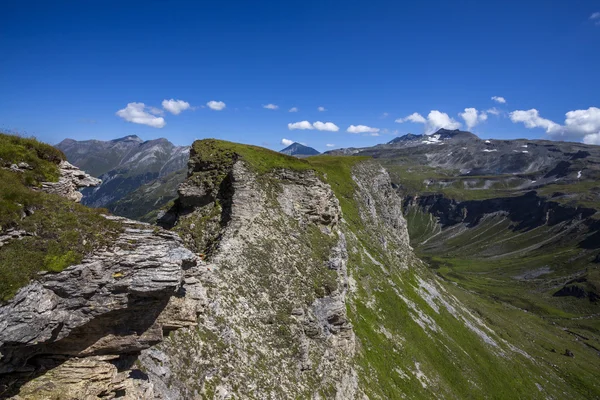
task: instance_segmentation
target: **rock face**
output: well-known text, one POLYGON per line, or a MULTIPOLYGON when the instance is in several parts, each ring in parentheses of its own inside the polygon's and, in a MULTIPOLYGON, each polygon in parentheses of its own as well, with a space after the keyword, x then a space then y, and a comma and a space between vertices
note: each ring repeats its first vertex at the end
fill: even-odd
POLYGON ((190 247, 208 255, 206 272, 200 279, 210 300, 197 330, 183 329, 173 333, 169 340, 142 352, 140 362, 160 396, 171 399, 184 399, 204 396, 211 398, 313 398, 321 395, 327 398, 355 398, 358 393, 356 373, 351 361, 356 349, 354 332, 346 314, 346 301, 348 282, 346 240, 341 225, 342 215, 338 200, 331 189, 312 171, 278 170, 259 176, 242 161, 234 158, 221 166, 207 163, 192 156, 189 179, 180 188, 180 200, 168 218, 190 247))
POLYGON ((83 195, 78 189, 99 186, 102 182, 101 180, 93 177, 66 161, 60 161, 59 168, 60 176, 58 182, 44 182, 42 185, 42 190, 48 193, 57 194, 76 202, 81 202, 83 195))
POLYGON ((179 327, 193 325, 204 300, 202 290, 189 277, 198 267, 198 258, 185 248, 176 234, 121 219, 125 229, 113 246, 86 258, 81 264, 72 266, 57 274, 47 274, 20 290, 14 298, 0 308, 0 370, 3 395, 18 394, 20 385, 48 369, 54 368, 51 375, 27 383, 20 392, 24 397, 28 390, 56 395, 60 398, 69 394, 70 398, 83 398, 88 395, 115 394, 121 391, 127 376, 118 378, 116 373, 135 360, 135 354, 163 340, 163 334, 179 327), (45 382, 52 382, 51 387, 46 387, 45 382), (50 376, 61 376, 57 381, 50 376), (181 300, 186 292, 185 301, 181 300))

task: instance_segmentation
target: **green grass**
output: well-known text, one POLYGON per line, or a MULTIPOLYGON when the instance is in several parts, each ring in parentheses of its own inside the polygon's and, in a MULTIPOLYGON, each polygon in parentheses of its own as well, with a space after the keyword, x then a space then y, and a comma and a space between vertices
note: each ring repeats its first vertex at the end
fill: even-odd
POLYGON ((600 211, 600 183, 596 180, 584 180, 579 182, 575 182, 555 184, 548 185, 543 187, 538 190, 539 194, 546 197, 552 197, 554 201, 564 204, 568 204, 576 206, 581 206, 595 209, 600 211), (563 193, 566 195, 554 197, 552 196, 556 193, 563 193))
POLYGON ((6 301, 13 297, 19 289, 25 285, 41 271, 58 272, 70 265, 80 262, 85 255, 100 247, 107 245, 120 229, 120 225, 99 215, 106 210, 90 209, 58 196, 32 189, 42 181, 49 180, 59 177, 57 164, 62 158, 61 153, 49 146, 30 139, 0 135, 0 142, 2 159, 11 163, 26 162, 34 168, 24 173, 15 172, 5 169, 0 169, 0 233, 10 229, 23 230, 29 235, 21 239, 15 239, 0 248, 0 301, 6 301))
POLYGON ((0 133, 0 167, 8 167, 12 164, 17 164, 22 161, 28 164, 33 168, 23 173, 24 181, 29 185, 38 185, 43 181, 57 181, 59 176, 58 171, 57 164, 61 161, 66 159, 63 153, 54 147, 31 138, 23 138, 18 136, 8 135, 0 133))
POLYGON ((230 166, 239 158, 243 159, 252 170, 260 175, 271 171, 275 169, 306 170, 312 169, 306 160, 300 159, 257 146, 241 144, 213 139, 205 139, 193 142, 190 158, 197 161, 198 165, 209 166, 230 166))

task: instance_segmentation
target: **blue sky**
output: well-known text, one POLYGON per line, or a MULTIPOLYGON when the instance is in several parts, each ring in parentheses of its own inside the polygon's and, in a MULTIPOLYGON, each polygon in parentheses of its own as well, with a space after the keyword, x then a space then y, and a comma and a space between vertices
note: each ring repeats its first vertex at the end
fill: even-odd
POLYGON ((188 144, 196 138, 213 137, 281 149, 282 138, 303 142, 323 151, 328 143, 336 147, 365 146, 389 141, 396 134, 429 132, 441 126, 467 128, 485 138, 555 138, 600 143, 600 3, 596 1, 411 1, 220 1, 22 1, 2 2, 0 32, 0 129, 18 131, 54 144, 67 137, 77 139, 109 139, 135 134, 145 139, 165 137, 178 144, 188 144), (504 103, 492 100, 492 96, 503 97, 504 103))

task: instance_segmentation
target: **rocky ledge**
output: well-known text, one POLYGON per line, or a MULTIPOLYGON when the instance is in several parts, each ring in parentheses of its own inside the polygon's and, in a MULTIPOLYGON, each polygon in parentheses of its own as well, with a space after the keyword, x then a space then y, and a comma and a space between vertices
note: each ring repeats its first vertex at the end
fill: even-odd
POLYGON ((164 333, 180 327, 195 325, 198 311, 204 304, 203 290, 192 276, 200 261, 195 254, 186 249, 176 234, 158 228, 117 217, 106 217, 122 221, 125 230, 112 246, 89 256, 81 264, 72 266, 59 273, 47 273, 20 290, 12 300, 0 307, 0 398, 17 395, 26 398, 86 398, 100 396, 110 398, 132 393, 137 393, 132 398, 148 398, 152 389, 131 369, 139 352, 163 340, 164 333))
POLYGON ((59 167, 60 176, 58 182, 46 182, 42 183, 42 190, 46 192, 60 195, 76 202, 80 202, 83 196, 79 191, 81 188, 98 186, 103 182, 99 179, 91 176, 68 162, 64 160, 60 162, 59 167))

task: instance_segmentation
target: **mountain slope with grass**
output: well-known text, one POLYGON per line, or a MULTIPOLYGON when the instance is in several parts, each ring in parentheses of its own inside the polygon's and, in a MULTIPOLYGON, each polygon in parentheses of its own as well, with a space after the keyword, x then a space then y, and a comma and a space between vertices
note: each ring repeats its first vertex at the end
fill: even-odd
POLYGON ((193 142, 187 175, 170 207, 159 214, 159 228, 110 218, 121 230, 106 251, 95 250, 78 265, 36 278, 0 308, 0 324, 14 324, 34 306, 24 298, 60 293, 64 303, 44 312, 55 325, 43 324, 27 338, 0 329, 0 353, 10 355, 0 360, 0 388, 10 395, 83 398, 90 396, 172 399, 203 398, 425 399, 436 398, 565 398, 584 399, 600 397, 596 286, 598 261, 596 211, 590 207, 546 198, 535 193, 471 198, 449 197, 447 192, 421 192, 420 180, 403 169, 432 172, 414 160, 433 158, 422 146, 447 146, 453 135, 442 144, 418 143, 408 155, 383 157, 376 149, 361 150, 359 155, 322 155, 300 159, 258 147, 210 139, 193 142), (70 306, 81 325, 66 323, 58 311, 70 306), (93 371, 74 378, 73 371, 93 371), (116 304, 107 314, 105 304, 116 304))
POLYGON ((47 193, 42 188, 61 181, 61 167, 65 157, 59 150, 35 140, 8 135, 0 134, 0 277, 0 300, 6 301, 15 295, 16 291, 39 273, 45 271, 59 272, 69 265, 81 261, 83 257, 92 251, 105 245, 118 230, 114 224, 100 216, 101 210, 91 210, 59 195, 47 193))

